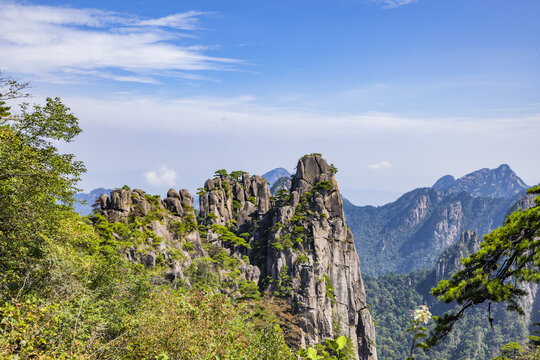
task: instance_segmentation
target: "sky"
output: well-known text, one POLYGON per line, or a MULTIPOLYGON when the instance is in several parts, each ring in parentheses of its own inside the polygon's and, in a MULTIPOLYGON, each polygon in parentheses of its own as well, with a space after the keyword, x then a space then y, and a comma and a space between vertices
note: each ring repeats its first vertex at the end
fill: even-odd
POLYGON ((59 146, 62 151, 76 154, 88 167, 80 186, 86 191, 99 187, 114 188, 125 184, 164 196, 169 187, 196 190, 219 169, 243 170, 256 175, 281 166, 293 172, 298 159, 306 153, 320 153, 340 170, 337 175, 342 193, 354 203, 379 205, 415 188, 431 185, 446 173, 459 177, 481 168, 495 168, 506 162, 528 185, 540 183, 540 21, 540 0, 301 0, 65 1, 0 1, 0 69, 4 76, 32 83, 30 102, 42 103, 47 96, 60 97, 79 119, 83 132, 73 143, 59 146))

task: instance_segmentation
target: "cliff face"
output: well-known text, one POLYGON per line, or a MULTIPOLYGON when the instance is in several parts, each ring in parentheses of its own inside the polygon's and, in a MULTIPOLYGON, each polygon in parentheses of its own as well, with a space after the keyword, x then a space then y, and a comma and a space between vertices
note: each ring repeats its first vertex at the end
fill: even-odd
POLYGON ((450 278, 452 274, 464 268, 460 260, 460 259, 470 255, 478 250, 482 239, 478 234, 473 231, 468 230, 461 233, 460 239, 441 254, 438 259, 435 268, 435 285, 440 281, 444 279, 450 278))
POLYGON ((200 211, 196 219, 193 207, 193 197, 185 190, 170 190, 164 200, 146 194, 140 190, 117 189, 100 198, 101 212, 108 221, 137 224, 137 244, 126 250, 127 258, 153 268, 157 262, 166 263, 169 270, 162 276, 177 285, 191 286, 200 281, 236 298, 248 298, 257 289, 285 300, 298 321, 294 325, 297 333, 290 337, 292 346, 313 346, 329 338, 345 335, 351 339, 357 351, 357 359, 376 360, 374 326, 367 308, 365 291, 360 273, 358 257, 351 232, 345 224, 342 201, 332 168, 319 155, 313 154, 300 159, 290 190, 281 190, 275 198, 271 196, 266 179, 241 172, 228 173, 219 170, 213 179, 207 180, 199 193, 200 211))
POLYGON ((345 223, 342 202, 337 183, 329 165, 319 155, 305 156, 299 161, 290 191, 274 209, 268 239, 266 268, 264 273, 272 278, 269 288, 275 292, 280 292, 292 301, 294 308, 301 315, 302 344, 312 345, 320 342, 327 338, 344 334, 351 338, 358 347, 358 355, 360 359, 376 359, 374 327, 366 305, 366 298, 363 284, 359 269, 358 256, 355 249, 352 234, 345 223))

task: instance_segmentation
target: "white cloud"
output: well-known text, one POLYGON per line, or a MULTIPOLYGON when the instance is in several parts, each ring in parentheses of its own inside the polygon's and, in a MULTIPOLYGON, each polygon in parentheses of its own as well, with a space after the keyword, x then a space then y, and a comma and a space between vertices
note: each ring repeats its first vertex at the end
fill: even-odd
POLYGON ((168 27, 185 30, 194 30, 198 28, 198 16, 204 15, 208 14, 204 12, 190 11, 189 12, 176 14, 171 15, 155 19, 143 20, 138 23, 138 25, 149 26, 157 26, 168 27))
POLYGON ((297 138, 316 138, 339 137, 350 139, 357 139, 368 134, 380 134, 384 133, 426 135, 442 133, 458 136, 469 134, 502 134, 517 131, 539 130, 540 122, 540 113, 517 117, 483 118, 468 117, 464 118, 449 117, 443 118, 415 118, 380 112, 323 113, 319 111, 292 107, 274 107, 261 104, 260 100, 252 96, 244 96, 228 98, 195 97, 189 98, 171 99, 121 94, 110 96, 106 99, 71 97, 64 95, 63 99, 80 118, 83 127, 93 126, 108 129, 126 129, 168 133, 214 135, 221 135, 297 138))
POLYGON ((178 177, 175 170, 168 168, 167 164, 163 164, 154 170, 144 172, 144 178, 146 182, 150 185, 155 186, 172 186, 176 184, 178 177))
POLYGON ((412 3, 413 3, 419 0, 369 0, 372 2, 377 3, 383 5, 383 7, 387 9, 394 8, 412 3))
POLYGON ((393 165, 390 162, 386 161, 381 161, 381 162, 373 164, 370 164, 368 167, 374 170, 378 170, 388 168, 389 168, 393 165))
POLYGON ((46 77, 52 74, 56 76, 67 74, 71 76, 85 76, 84 71, 92 71, 96 75, 122 81, 153 82, 152 76, 158 76, 164 72, 190 72, 202 70, 227 70, 242 62, 235 59, 206 56, 203 52, 209 47, 201 44, 179 45, 178 40, 192 35, 187 32, 198 28, 198 18, 206 13, 191 11, 154 19, 143 19, 130 15, 121 14, 94 9, 77 9, 62 7, 25 5, 0 1, 0 46, 2 53, 0 60, 0 68, 6 72, 46 77), (124 74, 111 76, 111 71, 120 71, 124 74))

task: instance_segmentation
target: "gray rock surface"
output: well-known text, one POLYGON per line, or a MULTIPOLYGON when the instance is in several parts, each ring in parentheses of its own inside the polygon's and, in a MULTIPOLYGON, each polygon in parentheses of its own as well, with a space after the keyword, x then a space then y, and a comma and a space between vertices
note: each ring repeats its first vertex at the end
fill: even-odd
POLYGON ((351 338, 356 346, 358 359, 376 359, 374 326, 367 308, 364 287, 359 268, 359 263, 352 234, 345 224, 342 202, 337 183, 329 165, 318 155, 311 154, 299 160, 290 193, 290 204, 275 209, 272 225, 268 240, 268 254, 266 264, 266 274, 274 278, 269 288, 276 292, 283 292, 284 287, 290 287, 286 295, 300 316, 301 339, 302 345, 314 345, 328 338, 333 338, 343 334, 351 338), (289 248, 283 239, 291 237, 292 244, 289 248))
MULTIPOLYGON (((313 154, 300 159, 290 189, 281 194, 284 198, 272 199, 266 178, 239 172, 229 176, 223 173, 213 179, 207 180, 199 197, 200 211, 197 221, 193 209, 193 197, 185 190, 169 190, 164 200, 137 190, 118 189, 100 198, 100 211, 108 221, 132 221, 137 217, 143 234, 149 234, 148 238, 135 244, 124 252, 129 261, 138 262, 149 268, 158 268, 165 264, 161 280, 165 279, 177 286, 192 286, 198 279, 192 276, 194 272, 200 271, 217 280, 215 288, 234 297, 241 297, 240 282, 251 282, 286 301, 292 312, 299 320, 295 346, 312 346, 344 334, 352 339, 358 359, 376 360, 375 331, 367 306, 363 282, 360 274, 358 257, 351 232, 345 224, 343 205, 336 180, 329 165, 319 155, 313 154), (217 266, 220 253, 235 264, 233 269, 217 266)), ((120 234, 113 235, 124 242, 120 234)))

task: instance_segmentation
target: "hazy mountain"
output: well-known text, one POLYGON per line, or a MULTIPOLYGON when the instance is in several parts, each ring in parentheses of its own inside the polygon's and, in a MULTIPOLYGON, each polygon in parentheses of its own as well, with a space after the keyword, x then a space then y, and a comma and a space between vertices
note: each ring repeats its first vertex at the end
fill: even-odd
POLYGON ((356 206, 348 201, 344 201, 344 209, 347 221, 353 233, 363 272, 374 275, 392 272, 405 273, 415 270, 434 266, 439 255, 458 240, 462 231, 471 230, 482 235, 501 225, 509 210, 524 193, 528 186, 506 165, 502 165, 495 169, 482 169, 466 175, 456 180, 450 175, 443 176, 430 188, 421 188, 410 191, 393 202, 380 207, 368 206, 356 206))
POLYGON ((113 189, 98 188, 93 190, 88 193, 79 193, 75 195, 75 199, 79 202, 74 203, 74 208, 76 212, 82 215, 88 215, 92 213, 92 206, 99 197, 104 194, 109 194, 113 189))
POLYGON ((279 179, 283 177, 289 177, 292 175, 289 171, 284 168, 276 168, 274 169, 269 171, 262 175, 262 177, 267 179, 269 186, 271 186, 279 179))
POLYGON ((510 198, 521 192, 529 187, 522 179, 518 177, 512 169, 507 164, 503 164, 495 169, 488 169, 486 168, 475 171, 458 179, 454 179, 452 175, 447 175, 440 178, 431 188, 442 191, 459 192, 464 191, 476 197, 510 198))
POLYGON ((456 193, 428 188, 421 188, 406 193, 395 201, 381 207, 365 206, 356 206, 348 201, 344 201, 345 216, 353 234, 360 260, 362 272, 373 275, 392 272, 405 273, 418 269, 432 267, 440 253, 458 240, 462 231, 471 229, 483 235, 502 224, 508 210, 517 201, 517 195, 514 199, 483 197, 475 197, 465 192, 456 193))

